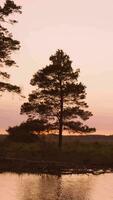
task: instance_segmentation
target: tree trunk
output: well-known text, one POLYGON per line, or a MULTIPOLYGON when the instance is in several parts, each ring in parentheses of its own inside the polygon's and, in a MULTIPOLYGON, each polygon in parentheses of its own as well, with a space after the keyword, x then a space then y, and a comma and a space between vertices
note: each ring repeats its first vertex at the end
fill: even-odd
POLYGON ((63 94, 62 87, 62 83, 60 80, 60 113, 59 126, 59 149, 63 148, 62 147, 62 139, 63 125, 63 94))
POLYGON ((59 149, 63 148, 62 147, 62 122, 60 122, 59 133, 59 149))

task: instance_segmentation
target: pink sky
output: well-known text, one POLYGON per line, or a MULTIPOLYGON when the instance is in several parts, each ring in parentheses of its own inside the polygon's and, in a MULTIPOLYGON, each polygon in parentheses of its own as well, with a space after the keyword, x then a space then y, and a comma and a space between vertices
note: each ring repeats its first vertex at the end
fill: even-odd
MULTIPOLYGON (((94 116, 87 122, 89 125, 97 128, 97 133, 113 133, 113 102, 112 104, 113 98, 113 1, 111 0, 71 0, 59 0, 55 1, 51 0, 14 0, 23 6, 23 14, 18 17, 19 23, 10 28, 16 39, 21 40, 21 50, 14 55, 17 62, 20 67, 17 69, 12 69, 8 70, 12 75, 12 81, 19 85, 23 88, 23 93, 28 94, 31 89, 28 85, 33 74, 40 68, 45 66, 49 61, 49 56, 59 48, 63 49, 66 53, 70 55, 71 60, 73 60, 73 68, 80 68, 81 71, 79 80, 83 82, 87 87, 87 101, 89 105, 89 109, 93 112, 94 116)), ((0 98, 0 128, 6 128, 11 125, 12 126, 24 120, 24 117, 19 115, 20 105, 24 102, 21 98, 11 94, 6 94, 0 98)))

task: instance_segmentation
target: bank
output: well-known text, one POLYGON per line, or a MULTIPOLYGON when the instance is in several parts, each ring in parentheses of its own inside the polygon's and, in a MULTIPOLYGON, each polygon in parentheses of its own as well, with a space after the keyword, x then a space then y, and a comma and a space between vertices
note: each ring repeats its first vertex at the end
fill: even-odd
POLYGON ((5 171, 23 173, 25 172, 30 173, 65 173, 63 174, 70 173, 94 173, 99 170, 105 172, 113 169, 113 140, 93 141, 87 141, 86 139, 81 141, 77 140, 64 140, 62 150, 61 152, 58 148, 57 141, 53 140, 46 141, 44 140, 38 140, 34 142, 27 143, 23 142, 19 142, 13 141, 8 138, 0 141, 0 172, 7 172, 5 171))

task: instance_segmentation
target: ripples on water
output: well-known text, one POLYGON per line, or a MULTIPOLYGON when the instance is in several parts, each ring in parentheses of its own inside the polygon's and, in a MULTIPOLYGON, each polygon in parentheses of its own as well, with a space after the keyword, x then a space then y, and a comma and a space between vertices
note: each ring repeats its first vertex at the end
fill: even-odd
POLYGON ((0 174, 0 199, 3 200, 113 200, 113 174, 104 174, 96 176, 89 174, 91 175, 64 175, 57 177, 59 176, 47 175, 26 175, 28 174, 21 175, 6 173, 2 173, 4 174, 0 174))

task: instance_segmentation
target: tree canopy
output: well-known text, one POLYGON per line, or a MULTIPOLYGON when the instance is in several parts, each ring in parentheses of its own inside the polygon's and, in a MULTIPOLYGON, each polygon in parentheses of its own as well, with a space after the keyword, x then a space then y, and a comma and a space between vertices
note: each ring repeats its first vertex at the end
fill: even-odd
POLYGON ((74 70, 72 67, 72 62, 67 54, 64 53, 63 50, 57 50, 55 54, 50 57, 50 64, 37 72, 33 76, 31 80, 31 85, 36 87, 29 96, 28 102, 24 103, 21 107, 21 113, 24 114, 24 113, 28 115, 28 118, 33 119, 48 120, 48 126, 49 130, 59 131, 59 147, 63 146, 62 145, 62 136, 63 130, 70 131, 77 133, 87 133, 95 131, 95 128, 90 128, 86 125, 83 124, 83 121, 88 120, 92 116, 91 112, 87 110, 88 106, 85 101, 86 95, 86 87, 80 82, 78 82, 78 79, 80 71, 79 69, 74 70))
POLYGON ((46 124, 46 121, 40 120, 36 119, 38 120, 29 121, 29 120, 20 124, 20 125, 12 127, 9 127, 7 131, 9 134, 9 136, 10 138, 19 142, 25 142, 23 141, 29 142, 36 141, 34 140, 38 138, 35 136, 38 136, 40 132, 45 131, 47 128, 48 127, 43 125, 46 124), (34 130, 35 130, 37 134, 34 134, 34 130))
POLYGON ((14 65, 16 65, 16 63, 11 57, 12 52, 13 52, 20 49, 20 42, 14 39, 13 36, 8 30, 5 26, 7 23, 12 24, 16 23, 17 22, 15 19, 9 18, 15 13, 21 13, 21 7, 16 5, 13 0, 6 0, 3 6, 0 6, 0 66, 1 70, 0 71, 0 78, 2 79, 0 82, 0 92, 2 92, 6 90, 10 92, 10 91, 18 93, 20 93, 20 87, 11 84, 3 81, 3 77, 4 78, 8 80, 10 77, 10 75, 2 70, 5 66, 9 66, 10 67, 14 65))

